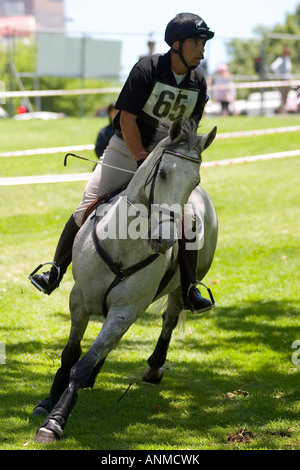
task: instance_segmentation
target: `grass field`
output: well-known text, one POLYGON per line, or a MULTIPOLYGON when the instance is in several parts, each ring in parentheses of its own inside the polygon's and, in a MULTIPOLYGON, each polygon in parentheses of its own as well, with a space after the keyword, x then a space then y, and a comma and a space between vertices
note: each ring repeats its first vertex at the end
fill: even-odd
MULTIPOLYGON (((297 350, 292 348, 293 341, 300 340, 299 277, 300 266, 299 253, 299 185, 300 157, 213 168, 202 168, 201 173, 202 185, 212 198, 218 213, 220 228, 218 245, 213 265, 205 280, 212 290, 216 301, 216 310, 201 317, 188 313, 184 332, 176 330, 171 341, 164 379, 159 386, 143 385, 141 376, 160 333, 161 318, 153 312, 146 312, 124 337, 117 349, 110 354, 92 390, 83 390, 68 422, 63 440, 45 447, 54 450, 180 450, 226 450, 237 449, 300 450, 300 402, 299 373, 297 350), (131 388, 121 401, 116 402, 131 383, 131 388)), ((85 182, 0 186, 0 344, 5 345, 6 359, 0 366, 0 450, 34 450, 46 448, 32 441, 41 420, 31 417, 32 409, 48 392, 60 361, 60 355, 69 334, 68 295, 73 284, 70 270, 59 289, 49 297, 39 293, 27 279, 30 272, 41 262, 50 261, 61 229, 81 198, 85 182)), ((59 121, 14 122, 10 120, 0 121, 1 151, 94 143, 97 132, 104 120, 67 118, 59 121)), ((216 141, 202 156, 205 161, 299 149, 299 131, 294 133, 216 141)), ((62 154, 28 157, 0 158, 1 177, 12 176, 66 173, 91 170, 91 164, 73 159, 64 167, 62 154)), ((277 116, 272 118, 254 117, 203 118, 202 130, 207 132, 216 124, 220 132, 299 125, 299 116, 277 116)), ((92 318, 83 342, 83 351, 88 348, 101 327, 102 319, 92 318)), ((93 158, 91 150, 83 155, 93 158)))

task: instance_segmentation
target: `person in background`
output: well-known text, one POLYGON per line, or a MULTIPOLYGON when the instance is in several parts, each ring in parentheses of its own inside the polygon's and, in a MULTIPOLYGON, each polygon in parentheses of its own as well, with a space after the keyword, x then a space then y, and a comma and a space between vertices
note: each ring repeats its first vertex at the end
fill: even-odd
POLYGON ((236 92, 233 86, 233 81, 230 73, 226 64, 220 64, 217 70, 217 74, 213 80, 213 84, 222 87, 219 89, 214 90, 214 100, 221 103, 221 115, 227 115, 231 114, 229 107, 230 103, 233 107, 236 97, 236 92))
POLYGON ((114 118, 118 112, 119 111, 115 109, 115 103, 112 103, 108 106, 107 111, 109 119, 109 124, 100 130, 97 137, 95 145, 95 152, 98 158, 99 158, 103 155, 104 151, 108 145, 110 139, 114 134, 113 126, 112 123, 114 118))
MULTIPOLYGON (((288 47, 284 47, 283 54, 279 57, 272 63, 270 67, 271 71, 275 74, 277 79, 284 80, 290 80, 292 77, 292 64, 290 56, 290 52, 288 47)), ((281 95, 281 104, 279 109, 279 113, 283 113, 286 112, 286 105, 288 94, 291 88, 288 86, 278 87, 278 89, 281 95)))
POLYGON ((24 114, 28 112, 27 108, 25 107, 27 106, 21 105, 19 106, 18 106, 17 110, 17 114, 24 114))

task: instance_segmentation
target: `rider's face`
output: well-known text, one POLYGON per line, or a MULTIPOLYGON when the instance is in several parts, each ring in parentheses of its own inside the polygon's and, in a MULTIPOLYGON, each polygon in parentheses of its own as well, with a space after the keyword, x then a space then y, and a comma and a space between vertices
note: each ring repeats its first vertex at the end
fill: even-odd
MULTIPOLYGON (((189 67, 195 67, 199 65, 200 64, 200 60, 204 58, 205 44, 206 43, 205 39, 188 38, 182 42, 182 54, 185 60, 189 67)), ((178 43, 178 48, 179 46, 179 41, 178 43)))

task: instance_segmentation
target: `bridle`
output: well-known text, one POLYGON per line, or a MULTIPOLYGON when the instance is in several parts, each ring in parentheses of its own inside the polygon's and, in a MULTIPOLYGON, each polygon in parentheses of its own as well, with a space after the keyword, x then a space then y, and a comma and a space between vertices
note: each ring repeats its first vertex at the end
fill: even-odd
MULTIPOLYGON (((145 259, 129 267, 124 269, 120 263, 116 263, 101 245, 100 241, 97 235, 96 228, 100 218, 95 214, 90 218, 94 218, 94 222, 92 232, 93 241, 97 252, 105 263, 115 275, 115 278, 107 290, 103 302, 104 314, 107 315, 107 309, 106 300, 108 295, 113 288, 128 277, 151 264, 156 259, 161 255, 158 252, 150 255, 145 259)), ((151 207, 154 203, 154 197, 155 183, 163 156, 167 154, 170 154, 183 159, 191 161, 198 164, 201 163, 201 159, 185 155, 180 153, 165 149, 153 167, 145 183, 144 188, 151 184, 149 202, 148 212, 147 216, 149 220, 151 216, 150 211, 151 211, 151 207)), ((173 276, 175 269, 176 259, 172 264, 170 270, 166 272, 162 279, 157 292, 154 298, 156 298, 170 280, 170 272, 173 276)), ((170 220, 174 222, 174 212, 167 209, 161 208, 162 211, 170 216, 170 220)), ((133 207, 136 206, 127 198, 126 198, 133 207)), ((135 209, 141 213, 137 208, 135 209)))
MULTIPOLYGON (((127 202, 136 209, 136 211, 140 213, 140 215, 148 218, 148 238, 150 237, 150 233, 152 233, 151 224, 151 218, 152 210, 155 205, 154 199, 156 179, 159 172, 163 157, 167 154, 175 156, 179 158, 194 162, 194 163, 201 164, 201 158, 194 157, 178 152, 167 149, 164 149, 162 153, 153 167, 150 172, 148 176, 144 185, 144 190, 151 183, 148 206, 148 214, 143 214, 140 210, 135 207, 134 203, 131 202, 129 198, 127 198, 127 202)), ((164 207, 159 207, 159 212, 166 215, 170 217, 169 221, 174 222, 175 218, 174 211, 168 209, 164 207)), ((165 218, 159 222, 159 226, 163 222, 168 221, 165 218)))

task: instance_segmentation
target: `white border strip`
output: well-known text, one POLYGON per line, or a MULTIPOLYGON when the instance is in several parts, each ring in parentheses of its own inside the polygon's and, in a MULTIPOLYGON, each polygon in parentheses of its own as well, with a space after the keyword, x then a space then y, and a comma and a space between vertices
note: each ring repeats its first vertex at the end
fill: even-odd
MULTIPOLYGON (((56 175, 46 175, 28 176, 14 177, 0 178, 0 186, 22 185, 27 184, 52 183, 64 182, 87 181, 92 173, 78 173, 80 174, 56 175)), ((228 165, 262 161, 267 160, 300 156, 300 149, 298 150, 261 155, 222 160, 201 163, 201 167, 215 167, 228 165)))

